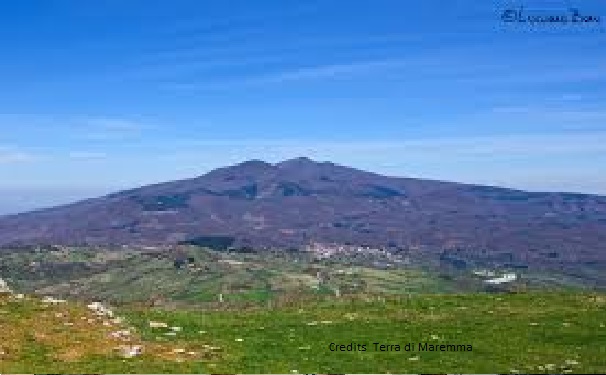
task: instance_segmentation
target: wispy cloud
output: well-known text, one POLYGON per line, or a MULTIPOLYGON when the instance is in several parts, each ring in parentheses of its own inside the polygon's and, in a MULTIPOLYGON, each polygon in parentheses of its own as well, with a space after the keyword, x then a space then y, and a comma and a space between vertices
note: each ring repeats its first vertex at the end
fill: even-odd
MULTIPOLYGON (((199 41, 191 43, 195 46, 188 48, 175 48, 162 52, 148 54, 142 57, 142 61, 128 67, 117 68, 109 78, 113 80, 136 79, 156 80, 175 79, 196 76, 212 71, 220 71, 223 75, 231 70, 249 67, 256 68, 266 66, 270 64, 294 64, 301 60, 302 49, 309 49, 333 52, 347 50, 352 48, 373 48, 381 45, 386 46, 419 40, 419 36, 411 35, 376 35, 356 38, 357 37, 299 37, 291 43, 268 44, 266 40, 260 45, 249 40, 232 40, 215 45, 210 45, 199 41)), ((344 63, 325 63, 326 66, 356 64, 356 61, 344 63)), ((255 33, 247 33, 247 37, 254 37, 255 33)), ((227 35, 218 35, 227 39, 227 35)))
MULTIPOLYGON (((258 86, 315 80, 327 80, 345 77, 352 77, 364 74, 377 74, 378 79, 385 79, 385 76, 378 76, 388 71, 397 73, 401 82, 408 81, 417 86, 420 79, 445 85, 445 83, 486 88, 510 89, 512 87, 526 87, 530 85, 546 85, 585 82, 600 82, 606 80, 605 67, 602 63, 589 61, 585 66, 579 66, 572 69, 561 64, 556 64, 546 67, 535 64, 527 66, 522 69, 518 66, 492 61, 483 61, 472 58, 473 54, 462 54, 461 51, 428 51, 420 55, 391 54, 391 56, 365 60, 355 60, 336 62, 326 62, 304 67, 284 67, 279 70, 262 72, 241 76, 235 76, 228 71, 219 74, 220 80, 210 75, 189 76, 185 79, 178 80, 176 76, 174 81, 160 84, 164 89, 185 90, 212 89, 227 89, 254 86, 258 86)), ((563 102, 574 102, 580 99, 576 96, 570 95, 559 98, 563 102)), ((253 59, 240 59, 236 64, 247 62, 252 65, 262 61, 253 59)), ((261 58, 271 62, 271 55, 265 55, 261 58)), ((274 61, 280 61, 279 57, 274 61)))
POLYGON ((583 95, 574 93, 570 93, 566 94, 562 94, 558 99, 561 101, 568 102, 577 102, 582 100, 583 99, 583 95))
POLYGON ((307 156, 320 161, 328 161, 395 176, 406 176, 486 184, 536 190, 600 192, 606 193, 606 184, 594 165, 606 162, 606 130, 596 132, 548 134, 511 134, 507 135, 443 137, 394 140, 379 139, 363 141, 333 140, 258 139, 254 140, 216 140, 186 141, 179 143, 178 151, 174 152, 177 143, 172 144, 173 152, 156 150, 155 160, 158 165, 181 167, 180 178, 197 175, 214 168, 251 159, 260 159, 273 162, 300 156, 307 156), (222 155, 220 159, 214 158, 218 154, 222 155), (538 175, 546 176, 541 180, 538 175))
POLYGON ((401 67, 407 62, 402 60, 394 60, 390 59, 388 60, 368 61, 339 64, 332 64, 309 67, 286 71, 279 72, 253 78, 248 80, 244 80, 243 83, 250 84, 283 83, 283 82, 310 79, 331 78, 336 76, 356 74, 372 72, 378 69, 382 69, 396 67, 401 67))
POLYGON ((537 66, 533 67, 529 66, 524 69, 520 69, 516 67, 508 67, 485 74, 473 74, 473 73, 458 77, 452 77, 457 81, 470 84, 479 85, 529 85, 571 83, 588 82, 601 82, 606 80, 606 65, 601 63, 584 66, 577 66, 573 68, 557 66, 555 67, 541 67, 537 66))
POLYGON ((209 17, 205 14, 201 15, 195 15, 188 19, 182 19, 171 23, 169 27, 164 29, 165 34, 172 37, 187 36, 210 33, 212 34, 225 32, 225 31, 253 25, 262 25, 271 20, 279 20, 283 21, 286 18, 299 17, 303 15, 313 13, 321 9, 323 1, 307 1, 303 3, 294 3, 290 6, 278 7, 272 7, 268 10, 258 10, 254 12, 249 12, 241 14, 237 12, 230 12, 223 17, 209 17))
POLYGON ((68 155, 69 158, 79 160, 98 160, 107 158, 109 156, 105 153, 100 152, 82 151, 73 151, 75 152, 70 152, 68 155))
POLYGON ((164 88, 180 90, 213 89, 223 89, 246 86, 253 86, 310 80, 337 78, 377 72, 392 68, 400 68, 407 65, 410 61, 403 59, 383 59, 379 60, 362 61, 347 63, 325 64, 284 70, 226 80, 219 82, 214 82, 202 83, 198 82, 172 83, 164 85, 164 88))
POLYGON ((14 148, 4 147, 0 147, 0 164, 10 164, 31 162, 36 160, 40 157, 32 153, 20 150, 14 148))
POLYGON ((568 105, 547 105, 543 106, 535 105, 515 105, 511 106, 495 106, 487 112, 480 112, 475 116, 477 121, 483 119, 486 121, 490 118, 496 118, 501 121, 513 121, 519 124, 533 125, 542 124, 551 124, 554 128, 563 125, 572 125, 596 128, 601 127, 606 120, 606 111, 592 107, 583 108, 578 105, 574 106, 568 105))
POLYGON ((443 159, 443 155, 480 157, 485 156, 510 156, 521 155, 546 156, 559 154, 580 153, 606 153, 606 131, 593 131, 581 133, 527 134, 518 134, 483 136, 437 137, 400 140, 334 141, 312 140, 303 141, 291 139, 273 140, 186 140, 174 143, 184 152, 188 150, 218 148, 237 150, 242 153, 288 156, 315 155, 324 155, 328 156, 336 154, 362 155, 366 157, 383 153, 391 154, 399 152, 402 156, 411 155, 423 155, 443 159))
POLYGON ((308 36, 298 36, 287 43, 283 41, 274 41, 265 39, 261 42, 254 38, 256 33, 243 33, 240 39, 233 38, 228 41, 211 45, 195 40, 191 42, 191 47, 170 48, 164 51, 149 53, 143 57, 148 61, 163 62, 167 64, 173 64, 181 62, 199 61, 206 60, 209 56, 226 58, 230 57, 236 61, 273 58, 301 57, 302 51, 308 50, 315 51, 348 51, 352 48, 361 49, 383 47, 395 47, 407 45, 412 42, 418 42, 422 40, 422 36, 410 34, 383 34, 359 36, 308 36))
POLYGON ((112 140, 132 138, 138 138, 146 127, 140 123, 134 121, 121 119, 99 118, 85 120, 84 132, 83 134, 84 138, 96 140, 112 140))

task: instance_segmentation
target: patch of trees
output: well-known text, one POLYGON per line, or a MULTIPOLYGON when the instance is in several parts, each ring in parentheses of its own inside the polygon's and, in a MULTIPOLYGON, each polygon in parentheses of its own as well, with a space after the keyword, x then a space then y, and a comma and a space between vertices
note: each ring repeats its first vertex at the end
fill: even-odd
POLYGON ((281 182, 278 186, 278 190, 280 191, 281 195, 286 197, 293 196, 308 196, 312 194, 311 190, 306 189, 295 183, 291 182, 281 182))
POLYGON ((468 265, 466 261, 466 260, 460 258, 452 254, 444 253, 443 252, 440 256, 440 262, 444 265, 449 265, 457 269, 466 269, 468 265))
POLYGON ((135 196, 131 198, 135 201, 142 206, 143 211, 162 211, 171 210, 188 207, 188 203, 190 196, 186 194, 173 194, 171 195, 149 196, 135 196))
POLYGON ((258 188, 257 184, 250 184, 252 185, 247 185, 237 189, 233 189, 222 191, 221 195, 230 197, 231 198, 236 198, 253 199, 257 196, 258 192, 258 188))
POLYGON ((397 197, 405 197, 406 194, 398 190, 388 187, 376 185, 371 185, 363 192, 358 195, 365 197, 380 199, 383 199, 397 197))
POLYGON ((178 258, 174 260, 173 265, 175 269, 180 269, 187 265, 188 266, 193 266, 195 263, 195 258, 191 257, 186 257, 188 258, 182 257, 178 257, 178 258))
POLYGON ((183 241, 179 242, 180 245, 190 245, 202 247, 206 247, 215 250, 226 250, 230 248, 235 242, 235 238, 231 236, 199 236, 183 241))

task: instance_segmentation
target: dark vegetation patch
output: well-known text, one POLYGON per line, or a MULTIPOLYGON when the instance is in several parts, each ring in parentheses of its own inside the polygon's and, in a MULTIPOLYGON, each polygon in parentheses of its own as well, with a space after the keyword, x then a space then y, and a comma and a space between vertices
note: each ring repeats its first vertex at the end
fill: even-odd
POLYGON ((530 192, 487 186, 471 186, 466 189, 468 192, 476 194, 481 197, 501 201, 526 201, 540 199, 544 199, 550 197, 550 193, 534 192, 530 192))
POLYGON ((229 189, 221 192, 220 195, 225 196, 232 198, 249 199, 253 199, 257 196, 258 188, 257 184, 249 184, 251 185, 246 185, 240 188, 234 189, 229 189))
POLYGON ((296 196, 309 196, 312 192, 308 189, 304 188, 298 184, 293 182, 280 182, 277 187, 279 194, 285 197, 296 196))
POLYGON ((172 195, 149 196, 135 196, 131 198, 140 205, 144 211, 163 211, 179 209, 188 207, 188 203, 190 196, 187 194, 170 194, 172 195))
POLYGON ((235 242, 235 238, 231 236, 200 236, 180 242, 180 245, 192 245, 196 246, 205 247, 215 250, 226 250, 232 246, 235 242))
POLYGON ((384 186, 376 185, 370 185, 359 195, 365 197, 380 199, 384 199, 396 197, 405 197, 406 194, 396 189, 384 186))

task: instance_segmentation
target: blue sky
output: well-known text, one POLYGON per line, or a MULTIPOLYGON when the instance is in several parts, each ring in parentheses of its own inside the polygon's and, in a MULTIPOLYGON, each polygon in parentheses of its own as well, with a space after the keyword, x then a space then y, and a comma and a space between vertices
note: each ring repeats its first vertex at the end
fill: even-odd
POLYGON ((571 191, 606 194, 606 4, 602 1, 430 1, 406 2, 397 0, 351 1, 322 0, 294 1, 140 1, 136 0, 64 1, 24 1, 0 3, 0 213, 14 212, 78 199, 138 185, 200 175, 213 168, 255 158, 272 162, 303 155, 387 174, 506 186, 530 190, 571 191), (500 18, 503 10, 521 7, 525 14, 568 14, 571 6, 584 15, 600 16, 600 22, 582 24, 550 24, 506 23, 500 18))

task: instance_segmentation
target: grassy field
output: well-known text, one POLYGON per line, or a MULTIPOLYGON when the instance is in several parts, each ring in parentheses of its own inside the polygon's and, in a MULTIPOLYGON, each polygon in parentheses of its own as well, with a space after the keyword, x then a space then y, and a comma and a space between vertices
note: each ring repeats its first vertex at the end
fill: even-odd
POLYGON ((0 307, 0 328, 1 336, 0 373, 314 373, 584 373, 603 373, 606 369, 606 296, 601 294, 522 293, 513 294, 417 295, 405 298, 356 295, 345 298, 281 299, 268 306, 169 311, 164 309, 150 309, 135 305, 125 305, 115 310, 126 321, 116 324, 94 316, 80 303, 51 305, 42 303, 36 298, 16 299, 3 297, 0 307), (113 349, 122 342, 107 335, 118 329, 130 329, 133 334, 128 343, 143 346, 142 356, 124 359, 113 349), (419 351, 418 343, 471 345, 471 351, 419 351), (345 344, 365 344, 367 351, 330 351, 330 343, 345 344), (373 343, 400 345, 401 351, 376 351, 373 343), (179 329, 151 328, 149 321, 166 323, 179 329), (405 343, 414 343, 414 351, 405 351, 405 343))

